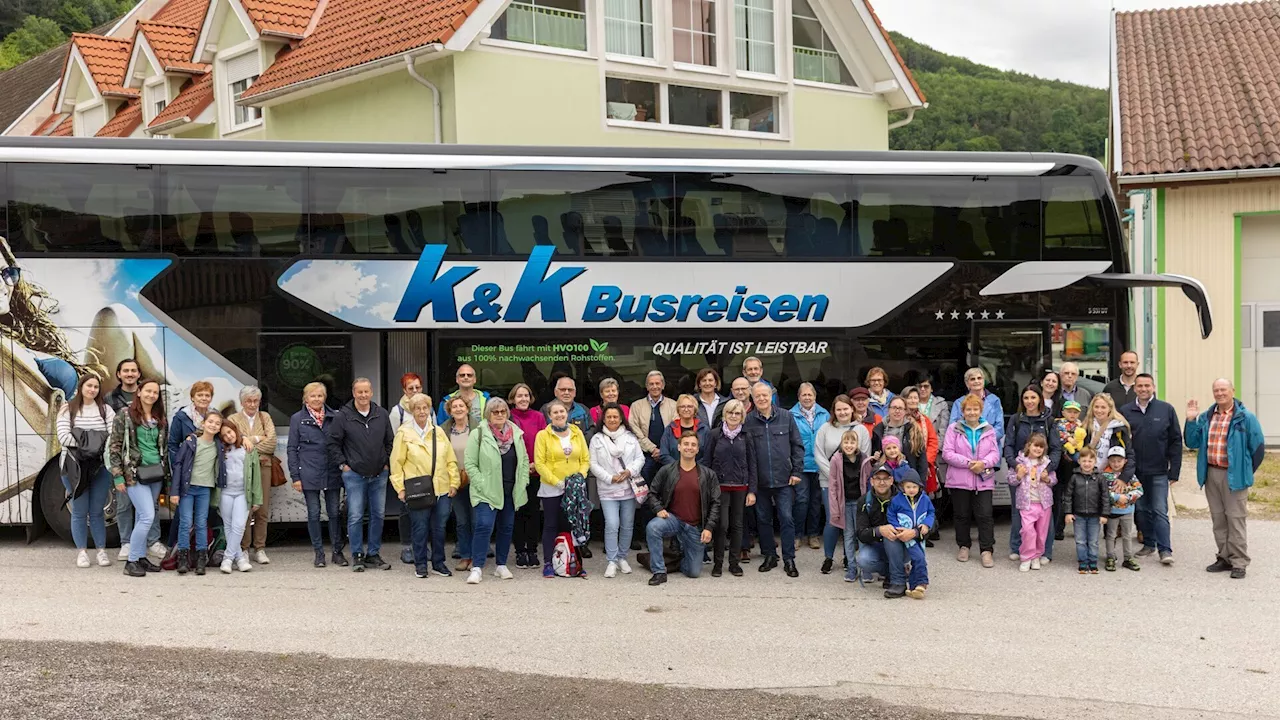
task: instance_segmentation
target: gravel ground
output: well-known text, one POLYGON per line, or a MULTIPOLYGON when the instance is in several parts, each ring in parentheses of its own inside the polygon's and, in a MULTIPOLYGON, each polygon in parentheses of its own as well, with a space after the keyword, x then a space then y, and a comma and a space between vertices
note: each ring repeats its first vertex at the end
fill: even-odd
POLYGON ((518 717, 522 720, 570 718, 618 719, 629 718, 698 718, 930 720, 963 717, 895 706, 868 699, 829 699, 746 690, 701 690, 387 661, 338 659, 314 654, 289 655, 210 650, 149 648, 111 643, 34 642, 1 641, 0 672, 8 689, 0 697, 0 718, 34 720, 140 718, 418 718, 435 714, 455 720, 518 717), (141 685, 121 683, 121 678, 136 674, 141 667, 153 681, 141 685))

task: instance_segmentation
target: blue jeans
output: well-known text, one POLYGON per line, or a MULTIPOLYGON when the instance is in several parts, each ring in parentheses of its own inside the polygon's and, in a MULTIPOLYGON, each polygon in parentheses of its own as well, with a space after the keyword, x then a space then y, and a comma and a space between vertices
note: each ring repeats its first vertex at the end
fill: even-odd
MULTIPOLYGON (((845 531, 840 529, 828 523, 823 531, 824 558, 833 559, 837 542, 843 533, 843 547, 846 559, 850 561, 850 572, 854 569, 857 546, 856 535, 856 499, 845 503, 844 519, 845 523, 845 531)), ((824 511, 824 518, 829 518, 829 494, 824 490, 821 494, 824 511)))
POLYGON ((802 537, 809 535, 808 519, 811 501, 815 506, 819 501, 817 497, 818 486, 817 473, 801 472, 801 482, 795 486, 795 497, 793 507, 793 520, 795 528, 795 534, 802 537))
POLYGON ((650 521, 646 529, 647 541, 651 557, 650 562, 651 571, 656 574, 666 574, 666 568, 663 553, 664 539, 673 536, 677 537, 682 549, 682 555, 680 563, 680 571, 689 578, 696 578, 700 575, 705 546, 701 541, 701 531, 676 517, 670 513, 666 519, 656 517, 650 521))
POLYGON ((869 578, 873 573, 888 577, 891 586, 906 586, 905 564, 906 550, 902 542, 891 540, 880 541, 862 545, 857 552, 857 563, 865 579, 869 578))
MULTIPOLYGON (((459 489, 452 502, 452 512, 455 519, 455 527, 457 540, 456 549, 463 560, 469 560, 474 557, 472 552, 474 532, 473 528, 472 507, 470 499, 469 485, 459 489)), ((487 544, 480 554, 487 555, 487 544)))
MULTIPOLYGON (((496 565, 503 566, 507 564, 514 531, 515 509, 511 490, 505 490, 503 508, 495 510, 487 502, 480 502, 472 508, 474 523, 471 547, 488 548, 496 526, 497 532, 495 554, 496 565)), ((487 551, 477 552, 472 567, 484 569, 487 558, 487 551)))
POLYGON ((204 551, 207 547, 208 530, 207 525, 211 493, 211 488, 193 485, 188 488, 187 493, 182 496, 179 503, 179 533, 176 547, 181 550, 191 550, 191 533, 194 524, 196 551, 204 551))
POLYGON ((633 498, 622 500, 601 499, 601 505, 605 523, 604 540, 607 561, 616 563, 627 559, 634 530, 634 518, 637 505, 633 498))
MULTIPOLYGON (((89 481, 89 486, 78 498, 72 499, 69 503, 71 515, 71 530, 76 547, 83 550, 87 547, 88 534, 92 534, 95 547, 100 550, 106 547, 105 505, 112 486, 112 476, 108 469, 104 467, 89 481)), ((72 491, 71 481, 65 476, 61 479, 68 494, 72 491)))
POLYGON ((927 562, 924 543, 920 541, 916 541, 905 547, 906 555, 911 564, 910 573, 908 579, 908 586, 913 588, 929 584, 927 568, 927 562))
POLYGON ((321 521, 321 499, 323 493, 324 508, 328 516, 330 539, 334 554, 340 552, 344 546, 342 532, 342 520, 339 510, 342 489, 333 488, 322 490, 303 490, 307 508, 307 523, 309 536, 314 550, 322 552, 324 548, 321 521))
POLYGON ((161 489, 161 483, 147 484, 138 483, 127 487, 126 491, 132 503, 135 519, 130 538, 129 562, 135 562, 146 556, 148 536, 155 522, 156 506, 161 489))
POLYGON ((760 488, 757 494, 756 509, 761 555, 767 557, 777 557, 777 546, 773 532, 773 517, 776 508, 781 528, 782 558, 786 561, 795 561, 795 529, 793 512, 797 495, 796 486, 787 485, 774 488, 760 488))
POLYGON ((436 504, 431 509, 417 510, 409 510, 414 563, 417 571, 427 571, 429 561, 431 566, 440 567, 444 566, 446 557, 444 545, 446 524, 451 513, 452 499, 448 495, 437 496, 436 504), (428 536, 430 536, 430 549, 428 552, 428 536))
POLYGON ((1078 563, 1096 565, 1098 560, 1098 553, 1100 518, 1096 516, 1092 517, 1075 516, 1074 527, 1078 563))
MULTIPOLYGON (((135 513, 132 501, 127 491, 116 495, 116 511, 115 520, 118 530, 121 543, 126 544, 131 544, 131 538, 135 524, 135 513)), ((159 542, 161 534, 160 525, 157 521, 153 523, 145 540, 147 546, 159 542)))
POLYGON ((1139 476, 1144 494, 1138 499, 1135 510, 1135 521, 1143 537, 1144 547, 1157 549, 1161 553, 1171 552, 1171 535, 1168 511, 1169 480, 1167 475, 1139 476))
POLYGON ((384 471, 374 476, 362 476, 352 471, 343 471, 342 478, 347 495, 348 509, 348 535, 352 552, 357 555, 378 555, 380 551, 386 502, 388 472, 384 471), (369 518, 369 535, 366 549, 363 522, 367 504, 369 518))

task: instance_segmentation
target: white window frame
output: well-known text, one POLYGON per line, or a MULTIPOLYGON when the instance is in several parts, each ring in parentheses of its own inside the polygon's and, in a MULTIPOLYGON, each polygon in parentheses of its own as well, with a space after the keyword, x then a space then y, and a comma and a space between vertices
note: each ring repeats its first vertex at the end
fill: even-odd
POLYGON ((800 15, 793 0, 788 3, 790 15, 788 19, 788 35, 791 55, 790 70, 791 79, 798 84, 824 88, 858 92, 866 94, 860 87, 856 76, 835 47, 835 44, 822 19, 812 5, 818 0, 808 0, 811 15, 800 15), (853 84, 849 85, 837 82, 803 79, 796 76, 794 55, 797 49, 806 49, 824 53, 834 53, 843 69, 847 72, 853 84), (814 48, 800 45, 794 34, 794 22, 796 18, 816 22, 819 28, 820 38, 831 47, 814 48))
POLYGON ((243 110, 250 116, 247 121, 236 123, 237 107, 237 93, 232 89, 237 83, 249 81, 243 91, 248 89, 263 71, 258 45, 254 40, 230 49, 216 60, 221 79, 215 81, 220 104, 224 109, 220 114, 226 128, 221 134, 225 135, 261 126, 263 122, 262 108, 244 107, 243 110), (232 75, 228 68, 229 64, 252 53, 258 61, 256 70, 246 75, 232 79, 232 75))
MULTIPOLYGON (((657 33, 659 23, 655 9, 655 0, 599 0, 604 25, 603 32, 605 54, 610 58, 642 59, 652 62, 657 58, 659 45, 657 33), (638 32, 643 46, 644 34, 647 28, 649 44, 649 54, 643 54, 643 47, 640 54, 609 50, 609 40, 611 24, 623 37, 638 32), (612 3, 626 5, 628 10, 641 7, 641 19, 636 19, 610 16, 609 7, 612 3), (643 12, 647 5, 648 23, 643 18, 643 12)), ((588 23, 590 23, 590 17, 588 12, 588 23)))
POLYGON ((659 117, 657 122, 616 120, 608 117, 608 104, 607 86, 602 83, 601 104, 600 110, 606 126, 614 128, 744 138, 756 140, 764 139, 782 142, 791 142, 790 130, 785 121, 788 95, 763 92, 753 88, 714 86, 692 82, 610 72, 604 79, 612 78, 639 81, 658 86, 659 117), (674 124, 670 122, 670 89, 672 85, 720 92, 720 128, 674 124), (730 96, 733 93, 755 95, 774 98, 776 132, 763 132, 747 130, 735 130, 730 127, 731 123, 730 96))
MULTIPOLYGON (((603 47, 603 38, 597 39, 594 35, 598 17, 603 17, 603 12, 597 0, 582 0, 584 17, 585 45, 587 49, 583 50, 496 38, 492 37, 492 22, 486 29, 481 44, 504 48, 583 58, 595 56, 595 48, 597 41, 603 47)), ((509 11, 512 3, 508 3, 507 7, 494 19, 494 23, 509 11)), ((536 0, 520 0, 520 4, 536 6, 536 0)))
POLYGON ((97 98, 79 104, 75 106, 72 113, 73 119, 73 137, 93 137, 112 119, 107 116, 105 99, 97 98), (103 122, 91 130, 85 126, 85 117, 90 111, 100 111, 103 122))
MULTIPOLYGON (((769 78, 779 78, 782 64, 778 57, 779 46, 785 42, 786 35, 779 31, 780 0, 733 0, 733 17, 731 38, 733 45, 734 66, 738 75, 746 77, 769 78), (752 44, 764 45, 766 41, 753 39, 750 34, 743 36, 739 35, 739 10, 752 14, 764 13, 762 8, 751 7, 751 2, 768 2, 769 21, 767 24, 755 23, 747 23, 749 27, 763 26, 770 28, 770 37, 769 41, 772 70, 766 71, 747 67, 739 60, 738 47, 740 42, 746 42, 747 58, 751 57, 752 44)), ((789 13, 787 18, 788 24, 790 20, 789 13)))
POLYGON ((674 3, 670 0, 665 0, 670 18, 670 24, 665 34, 670 44, 670 56, 672 65, 675 69, 706 73, 723 74, 724 63, 723 63, 725 39, 723 29, 725 25, 725 6, 731 4, 734 0, 710 0, 713 4, 714 32, 709 33, 698 30, 687 30, 676 27, 674 3), (674 60, 677 41, 675 35, 677 30, 690 33, 696 36, 708 36, 714 39, 713 63, 708 65, 674 60))
POLYGON ((142 91, 142 99, 144 120, 148 124, 164 110, 156 107, 158 102, 163 102, 165 107, 170 101, 167 82, 163 75, 159 77, 147 80, 144 84, 142 91))

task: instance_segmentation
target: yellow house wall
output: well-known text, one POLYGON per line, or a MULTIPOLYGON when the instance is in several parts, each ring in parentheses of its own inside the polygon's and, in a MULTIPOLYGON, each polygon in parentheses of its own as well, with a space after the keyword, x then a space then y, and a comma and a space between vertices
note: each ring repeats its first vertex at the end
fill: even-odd
MULTIPOLYGON (((223 17, 216 36, 216 43, 219 48, 231 48, 250 39, 239 19, 230 7, 223 7, 223 17)), ((218 0, 220 2, 227 3, 231 0, 218 0)))
POLYGON ((1210 390, 1212 381, 1219 377, 1234 378, 1240 342, 1235 330, 1241 310, 1237 297, 1235 226, 1237 214, 1280 210, 1280 181, 1271 180, 1182 187, 1172 186, 1163 191, 1164 251, 1162 271, 1195 277, 1207 287, 1214 313, 1215 328, 1209 339, 1201 340, 1193 306, 1180 292, 1164 290, 1163 346, 1158 355, 1164 364, 1160 369, 1164 398, 1181 411, 1189 398, 1197 397, 1202 408, 1212 402, 1210 390))

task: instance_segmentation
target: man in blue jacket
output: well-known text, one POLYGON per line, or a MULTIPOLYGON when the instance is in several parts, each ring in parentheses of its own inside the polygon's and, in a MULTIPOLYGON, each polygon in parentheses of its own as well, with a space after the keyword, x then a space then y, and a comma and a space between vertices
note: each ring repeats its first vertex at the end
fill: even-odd
POLYGON ((753 438, 757 460, 758 491, 756 504, 762 559, 758 572, 767 572, 778 566, 777 549, 772 530, 775 505, 781 526, 781 536, 784 570, 789 577, 798 577, 798 571, 795 564, 795 518, 793 514, 796 497, 796 486, 801 483, 804 470, 805 453, 800 431, 791 413, 777 407, 772 401, 773 391, 766 383, 757 383, 752 388, 751 395, 755 409, 749 414, 744 428, 753 438))
POLYGON ((1130 424, 1135 455, 1135 474, 1142 486, 1143 492, 1136 505, 1135 520, 1143 539, 1144 546, 1136 555, 1146 557, 1158 551, 1161 563, 1167 565, 1173 564, 1168 506, 1169 487, 1179 480, 1183 439, 1176 411, 1172 405, 1155 398, 1154 380, 1149 373, 1137 374, 1132 386, 1136 399, 1120 408, 1120 412, 1130 424))
POLYGON ((1214 407, 1200 415, 1197 399, 1188 400, 1184 435, 1186 447, 1197 451, 1197 480, 1204 490, 1210 509, 1217 552, 1216 561, 1205 569, 1209 572, 1229 572, 1232 579, 1244 579, 1249 562, 1246 527, 1248 490, 1253 484, 1253 476, 1265 456, 1265 437, 1256 417, 1234 398, 1234 387, 1231 381, 1221 378, 1213 382, 1214 407))

